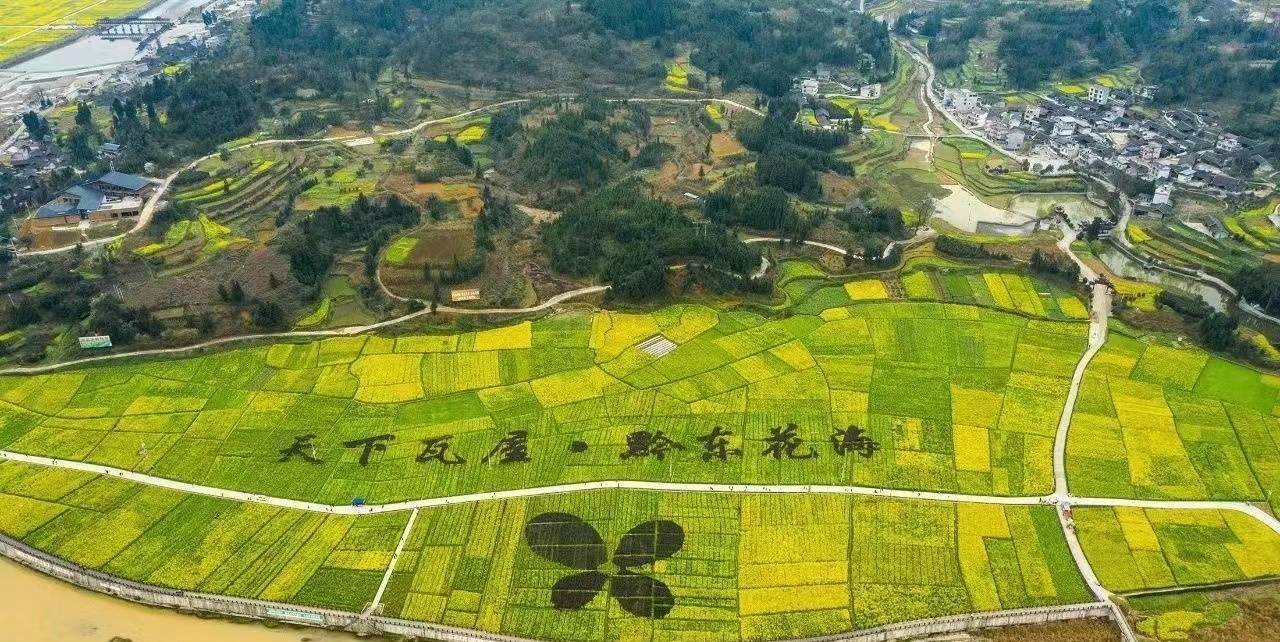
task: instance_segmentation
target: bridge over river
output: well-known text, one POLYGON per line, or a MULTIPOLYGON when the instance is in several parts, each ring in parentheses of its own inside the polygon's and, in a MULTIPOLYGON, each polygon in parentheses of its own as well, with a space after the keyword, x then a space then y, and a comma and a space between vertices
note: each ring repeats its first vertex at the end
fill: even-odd
POLYGON ((112 19, 101 19, 96 23, 95 28, 102 37, 107 39, 118 38, 134 38, 152 36, 173 27, 175 23, 171 20, 164 18, 134 18, 112 19))

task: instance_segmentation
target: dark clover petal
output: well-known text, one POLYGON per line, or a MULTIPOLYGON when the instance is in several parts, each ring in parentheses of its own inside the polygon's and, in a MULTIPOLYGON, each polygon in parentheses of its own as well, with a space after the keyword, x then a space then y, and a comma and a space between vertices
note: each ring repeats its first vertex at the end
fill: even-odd
POLYGON ((565 513, 544 513, 530 520, 524 528, 525 539, 534 552, 544 558, 573 569, 584 570, 592 570, 597 568, 607 560, 607 552, 604 542, 596 530, 576 516, 565 513))
POLYGON ((583 608, 598 595, 608 578, 604 573, 597 571, 589 571, 570 575, 556 582, 552 589, 551 600, 554 608, 564 610, 574 610, 583 608))
POLYGON ((650 564, 658 560, 670 558, 680 550, 684 542, 684 530, 677 524, 668 520, 655 520, 641 523, 622 536, 614 555, 613 562, 617 567, 625 569, 650 564))
POLYGON ((610 587, 613 596, 624 610, 635 616, 656 619, 664 618, 673 609, 675 602, 674 596, 666 584, 661 581, 648 576, 634 573, 624 570, 612 577, 610 587))

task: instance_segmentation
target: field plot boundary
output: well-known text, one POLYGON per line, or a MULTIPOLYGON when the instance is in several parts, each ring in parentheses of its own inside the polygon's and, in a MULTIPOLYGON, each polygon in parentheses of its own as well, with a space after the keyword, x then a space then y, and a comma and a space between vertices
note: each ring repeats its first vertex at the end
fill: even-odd
MULTIPOLYGON (((0 534, 0 554, 34 570, 85 589, 148 605, 332 629, 339 629, 366 634, 393 634, 425 637, 446 642, 534 642, 530 639, 423 622, 262 600, 175 590, 133 581, 81 567, 71 562, 46 553, 0 534)), ((1001 610, 909 621, 826 636, 797 639, 793 642, 864 642, 913 639, 924 636, 1015 625, 1038 624, 1079 619, 1103 619, 1111 616, 1111 607, 1102 601, 1068 605, 1001 610)))
POLYGON ((1117 593, 1127 598, 1135 598, 1168 595, 1206 591, 1212 591, 1275 584, 1280 584, 1280 577, 1264 577, 1224 582, 1136 590, 1117 593))

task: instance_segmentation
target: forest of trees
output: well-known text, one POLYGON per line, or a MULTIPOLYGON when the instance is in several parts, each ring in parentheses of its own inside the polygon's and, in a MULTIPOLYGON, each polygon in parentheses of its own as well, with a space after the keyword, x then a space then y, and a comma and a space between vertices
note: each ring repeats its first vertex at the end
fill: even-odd
POLYGON ((841 131, 828 131, 805 128, 793 122, 799 107, 788 101, 775 101, 764 120, 740 126, 736 133, 747 149, 759 154, 756 171, 758 185, 777 187, 810 200, 821 199, 822 192, 817 173, 824 170, 852 176, 853 170, 848 163, 834 156, 831 152, 848 143, 848 134, 841 131))
POLYGON ((798 232, 799 220, 786 193, 780 188, 769 185, 757 189, 743 191, 735 194, 721 190, 710 195, 704 202, 704 213, 711 221, 728 226, 742 226, 755 229, 777 231, 790 234, 798 232))
POLYGON ((698 2, 683 0, 589 0, 582 7, 608 29, 630 38, 651 38, 667 42, 689 42, 695 45, 692 61, 699 67, 722 79, 727 90, 747 84, 770 96, 780 96, 788 92, 795 76, 819 63, 853 66, 870 78, 886 76, 892 71, 893 51, 887 28, 871 17, 839 11, 824 11, 821 6, 808 3, 787 3, 769 10, 732 0, 713 0, 698 2), (842 29, 853 35, 849 40, 832 37, 842 29))
POLYGON ((371 199, 361 194, 351 206, 345 209, 334 206, 322 207, 313 214, 290 226, 282 235, 281 249, 289 258, 291 272, 300 283, 317 286, 327 275, 335 256, 341 251, 353 245, 369 242, 376 237, 389 238, 393 232, 419 224, 419 209, 395 197, 371 199))
POLYGON ((1280 265, 1268 262, 1256 266, 1244 268, 1235 273, 1230 280, 1231 285, 1237 289, 1242 299, 1260 307, 1268 313, 1274 315, 1280 315, 1280 265))
MULTIPOLYGON (((353 111, 376 117, 385 100, 376 90, 376 80, 387 68, 456 80, 470 85, 512 89, 526 86, 571 88, 603 84, 650 85, 664 72, 660 62, 674 54, 676 43, 691 43, 695 64, 723 79, 726 90, 747 84, 773 96, 788 92, 792 77, 820 62, 856 66, 870 77, 886 77, 893 69, 893 52, 887 28, 873 19, 799 1, 769 10, 735 0, 595 0, 578 5, 542 0, 496 3, 479 0, 337 0, 321 3, 281 0, 252 18, 247 39, 234 39, 219 56, 200 59, 174 78, 162 76, 124 96, 113 120, 113 138, 125 145, 118 168, 137 172, 147 160, 163 165, 212 150, 218 145, 255 131, 261 118, 277 118, 291 136, 323 127, 328 121, 311 113, 276 112, 278 104, 306 88, 353 111)), ((599 176, 599 167, 560 168, 589 181, 599 176)), ((517 123, 502 121, 497 133, 510 135, 517 123)), ((572 133, 576 123, 560 123, 572 133)), ((539 145, 565 145, 549 139, 539 145)))
POLYGON ((535 182, 574 182, 587 187, 599 186, 609 177, 610 162, 622 161, 621 150, 616 139, 604 122, 611 111, 594 109, 589 105, 580 112, 568 111, 545 123, 534 132, 519 161, 520 172, 527 180, 535 182))
POLYGON ((742 243, 726 228, 717 224, 698 226, 667 202, 648 198, 638 184, 626 183, 601 190, 581 200, 543 230, 543 242, 554 270, 576 276, 598 276, 613 286, 612 295, 633 300, 653 297, 664 290, 667 263, 674 259, 705 264, 709 267, 739 274, 750 273, 760 262, 758 251, 742 243))

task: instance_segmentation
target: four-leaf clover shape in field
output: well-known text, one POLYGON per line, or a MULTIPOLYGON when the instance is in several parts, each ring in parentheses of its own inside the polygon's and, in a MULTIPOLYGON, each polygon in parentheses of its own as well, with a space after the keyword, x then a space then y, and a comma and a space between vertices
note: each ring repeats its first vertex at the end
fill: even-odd
POLYGON ((610 561, 605 543, 597 530, 578 517, 567 513, 544 513, 529 521, 524 528, 525 539, 534 552, 544 558, 580 572, 564 576, 553 585, 551 597, 553 606, 558 609, 572 610, 583 608, 609 584, 609 591, 622 609, 636 616, 650 618, 663 618, 673 609, 675 601, 672 592, 664 582, 634 570, 671 557, 682 548, 685 536, 683 529, 670 520, 650 520, 637 525, 621 537, 610 561), (616 570, 599 570, 608 560, 616 570))

